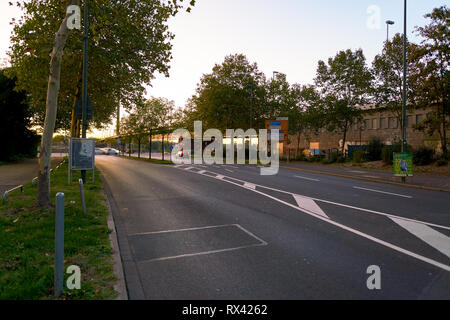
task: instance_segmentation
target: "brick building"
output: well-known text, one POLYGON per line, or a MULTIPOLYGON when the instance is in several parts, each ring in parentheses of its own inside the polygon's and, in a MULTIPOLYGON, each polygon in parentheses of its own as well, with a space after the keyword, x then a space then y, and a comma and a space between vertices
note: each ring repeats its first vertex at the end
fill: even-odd
MULTIPOLYGON (((348 145, 366 145, 372 137, 379 137, 385 144, 390 145, 397 141, 401 141, 402 135, 399 120, 392 112, 380 109, 376 109, 371 106, 365 106, 362 121, 354 121, 347 133, 345 148, 347 150, 348 145)), ((300 149, 317 149, 324 150, 341 148, 342 144, 343 134, 340 132, 330 132, 323 128, 317 134, 304 129, 300 134, 289 135, 288 143, 285 143, 284 150, 286 156, 289 149, 292 157, 300 149), (300 137, 300 144, 297 143, 300 137)), ((414 130, 413 126, 425 120, 427 113, 431 110, 417 109, 407 111, 407 127, 406 131, 408 144, 415 148, 422 146, 427 146, 432 148, 439 152, 441 151, 441 145, 438 133, 430 137, 423 132, 414 130)), ((450 137, 450 132, 447 130, 447 136, 450 137)))

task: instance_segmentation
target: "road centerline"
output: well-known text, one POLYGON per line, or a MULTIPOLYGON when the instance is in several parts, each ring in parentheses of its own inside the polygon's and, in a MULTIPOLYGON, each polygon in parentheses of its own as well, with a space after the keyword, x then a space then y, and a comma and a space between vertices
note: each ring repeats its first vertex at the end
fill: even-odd
POLYGON ((353 186, 353 188, 368 191, 375 192, 385 194, 397 196, 407 198, 413 198, 412 196, 399 194, 378 190, 366 188, 355 186, 353 186))

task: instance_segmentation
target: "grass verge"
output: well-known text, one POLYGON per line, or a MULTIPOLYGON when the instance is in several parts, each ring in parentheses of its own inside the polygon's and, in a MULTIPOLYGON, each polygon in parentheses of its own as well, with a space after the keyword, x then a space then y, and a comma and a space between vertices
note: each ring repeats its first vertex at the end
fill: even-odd
POLYGON ((121 157, 132 160, 138 160, 143 161, 160 164, 173 164, 173 162, 169 160, 152 159, 146 158, 140 157, 142 158, 130 156, 119 156, 121 157))
MULTIPOLYGON (((0 299, 53 299, 54 247, 55 209, 43 209, 34 206, 36 194, 36 188, 29 183, 24 185, 24 193, 15 192, 8 196, 7 204, 0 204, 0 299)), ((108 211, 101 180, 96 169, 95 184, 92 184, 89 173, 85 190, 87 214, 83 214, 81 207, 79 187, 78 183, 73 183, 69 186, 67 182, 67 160, 62 166, 51 174, 51 199, 54 204, 56 192, 63 192, 65 196, 65 246, 64 269, 71 265, 78 265, 81 270, 81 290, 68 290, 65 282, 70 275, 65 273, 64 292, 60 299, 113 299, 118 295, 114 288, 115 278, 113 268, 113 254, 109 239, 110 230, 107 226, 108 211)))

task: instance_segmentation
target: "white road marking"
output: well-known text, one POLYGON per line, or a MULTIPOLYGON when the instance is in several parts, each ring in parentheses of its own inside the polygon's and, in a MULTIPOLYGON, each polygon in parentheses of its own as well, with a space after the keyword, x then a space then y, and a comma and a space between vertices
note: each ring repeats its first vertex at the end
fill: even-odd
POLYGON ((222 175, 216 175, 215 178, 221 180, 225 177, 222 175))
POLYGON ((152 232, 136 233, 129 236, 139 236, 146 235, 167 233, 189 231, 193 231, 198 230, 218 228, 227 227, 236 227, 258 241, 259 243, 248 245, 229 248, 215 250, 205 251, 195 253, 185 254, 173 256, 163 257, 151 259, 140 261, 140 263, 150 262, 157 261, 161 261, 180 258, 211 254, 238 250, 248 248, 260 246, 264 246, 268 245, 268 243, 238 224, 231 224, 227 225, 221 225, 201 227, 170 230, 156 231, 152 232))
POLYGON ((410 198, 414 198, 411 196, 405 195, 394 193, 388 192, 377 190, 371 189, 360 187, 355 186, 352 188, 368 191, 380 193, 392 195, 401 197, 410 198))
POLYGON ((401 220, 399 219, 391 218, 393 221, 409 232, 422 240, 439 251, 444 254, 448 257, 450 257, 450 238, 443 234, 425 225, 419 223, 401 220))
MULTIPOLYGON (((290 207, 306 213, 310 215, 342 229, 353 233, 367 239, 389 248, 437 267, 450 272, 450 266, 444 264, 413 252, 367 234, 332 220, 310 211, 306 210, 270 195, 264 193, 258 190, 254 190, 248 189, 254 192, 290 207)), ((312 200, 335 204, 340 206, 352 208, 358 210, 394 217, 406 221, 414 221, 411 219, 405 218, 377 212, 372 210, 365 209, 351 206, 320 199, 310 198, 312 200)), ((245 183, 245 181, 231 177, 227 177, 229 180, 224 180, 222 175, 222 181, 241 187, 245 188, 243 185, 236 183, 230 180, 238 180, 245 183)), ((256 184, 255 185, 263 188, 270 189, 293 195, 294 193, 289 192, 256 184)), ((450 227, 448 227, 422 222, 422 224, 428 225, 432 225, 450 230, 450 227)), ((208 175, 203 175, 208 177, 208 175)))
POLYGON ((299 207, 306 210, 324 217, 329 219, 329 218, 326 214, 312 199, 296 194, 295 193, 294 197, 299 207))
POLYGON ((318 179, 310 178, 297 175, 294 175, 295 178, 299 178, 308 180, 313 181, 321 181, 318 179))
POLYGON ((244 185, 244 187, 255 190, 256 188, 256 186, 255 185, 251 183, 245 182, 244 185))
POLYGON ((198 171, 199 174, 203 174, 207 171, 203 170, 198 171))
MULTIPOLYGON (((434 227, 441 228, 441 229, 450 230, 450 227, 414 219, 412 219, 382 212, 373 210, 340 203, 331 201, 312 197, 308 197, 315 201, 327 203, 334 205, 348 208, 369 213, 375 214, 383 216, 401 219, 406 221, 410 221, 419 223, 434 227)), ((296 194, 291 192, 283 190, 262 185, 253 183, 255 186, 266 189, 294 196, 296 194)), ((246 181, 237 178, 231 177, 226 177, 229 179, 240 182, 245 183, 246 181)), ((221 179, 225 176, 221 176, 220 180, 221 179)), ((213 173, 215 172, 210 172, 213 173)))
POLYGON ((235 171, 233 171, 229 169, 224 168, 226 169, 223 170, 233 173, 235 171))
POLYGON ((190 170, 194 168, 195 167, 187 167, 182 169, 186 170, 190 170))

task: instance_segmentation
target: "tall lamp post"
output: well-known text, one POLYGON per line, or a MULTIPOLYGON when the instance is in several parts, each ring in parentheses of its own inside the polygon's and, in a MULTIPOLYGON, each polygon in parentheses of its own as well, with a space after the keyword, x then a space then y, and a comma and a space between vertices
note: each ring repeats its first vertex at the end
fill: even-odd
MULTIPOLYGON (((404 42, 403 47, 403 64, 404 62, 403 69, 403 98, 402 119, 403 126, 402 135, 402 152, 407 152, 406 128, 406 115, 407 93, 407 0, 404 0, 404 34, 403 38, 404 42)), ((402 182, 405 183, 406 181, 405 177, 402 177, 402 182)))
POLYGON ((394 25, 395 23, 395 22, 391 20, 387 20, 386 22, 387 28, 387 43, 389 40, 389 27, 390 25, 394 25))
MULTIPOLYGON (((89 13, 88 2, 89 1, 85 0, 84 31, 84 45, 83 68, 83 82, 82 105, 82 117, 83 121, 82 126, 82 138, 86 138, 87 124, 87 75, 88 53, 88 23, 89 25, 88 17, 89 13)), ((82 170, 81 172, 83 183, 86 183, 86 171, 82 170)))

